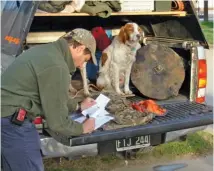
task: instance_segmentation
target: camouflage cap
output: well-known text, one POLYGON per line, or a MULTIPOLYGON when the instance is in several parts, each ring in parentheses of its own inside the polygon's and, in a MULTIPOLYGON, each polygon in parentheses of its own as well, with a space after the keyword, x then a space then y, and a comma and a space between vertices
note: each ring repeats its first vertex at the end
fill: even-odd
POLYGON ((95 65, 97 65, 97 62, 95 54, 96 50, 96 41, 91 32, 85 29, 80 28, 76 28, 78 29, 75 29, 63 36, 64 38, 67 34, 68 35, 72 36, 72 38, 81 44, 85 45, 89 50, 91 52, 92 60, 95 65))

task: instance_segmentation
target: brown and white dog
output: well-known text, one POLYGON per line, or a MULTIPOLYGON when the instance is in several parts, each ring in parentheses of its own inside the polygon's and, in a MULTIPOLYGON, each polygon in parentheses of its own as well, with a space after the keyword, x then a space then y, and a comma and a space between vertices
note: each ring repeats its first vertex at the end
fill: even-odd
POLYGON ((113 88, 118 94, 123 95, 125 95, 124 94, 120 89, 120 75, 124 75, 125 79, 124 86, 124 90, 125 94, 131 94, 133 94, 132 93, 129 87, 130 75, 132 66, 136 59, 135 57, 137 50, 141 48, 139 41, 143 35, 143 32, 141 28, 135 23, 128 23, 120 29, 119 35, 115 36, 115 37, 111 44, 103 51, 99 65, 99 74, 96 85, 101 89, 106 89, 108 90, 113 88))

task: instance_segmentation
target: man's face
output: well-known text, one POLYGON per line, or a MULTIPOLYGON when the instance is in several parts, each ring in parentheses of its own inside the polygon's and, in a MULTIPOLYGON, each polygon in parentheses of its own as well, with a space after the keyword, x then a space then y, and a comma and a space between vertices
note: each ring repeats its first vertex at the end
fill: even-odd
POLYGON ((82 45, 77 47, 76 48, 70 47, 71 53, 74 61, 74 65, 78 68, 83 68, 84 63, 88 62, 91 58, 91 54, 84 54, 85 47, 86 46, 82 45))

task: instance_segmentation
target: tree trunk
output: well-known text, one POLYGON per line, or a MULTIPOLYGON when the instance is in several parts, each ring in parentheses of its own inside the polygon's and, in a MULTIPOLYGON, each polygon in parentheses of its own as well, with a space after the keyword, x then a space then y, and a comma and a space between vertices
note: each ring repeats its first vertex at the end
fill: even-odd
POLYGON ((204 0, 204 21, 208 21, 208 0, 204 0))

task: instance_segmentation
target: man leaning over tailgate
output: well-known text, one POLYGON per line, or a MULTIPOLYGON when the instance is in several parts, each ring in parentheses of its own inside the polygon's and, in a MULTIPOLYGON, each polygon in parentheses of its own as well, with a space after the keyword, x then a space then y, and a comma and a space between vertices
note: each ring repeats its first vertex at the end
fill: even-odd
POLYGON ((92 58, 93 62, 96 63, 96 59, 94 55, 96 48, 96 43, 94 38, 88 30, 82 29, 74 29, 64 37, 61 38, 54 42, 43 45, 39 45, 31 48, 20 55, 16 59, 3 73, 1 79, 1 139, 2 161, 4 171, 43 171, 44 169, 42 158, 40 151, 40 139, 37 131, 32 121, 35 117, 40 116, 44 117, 50 130, 66 136, 77 136, 86 133, 90 133, 94 130, 95 124, 95 120, 91 118, 87 120, 82 124, 73 121, 68 118, 69 112, 86 109, 96 103, 92 98, 87 98, 81 102, 69 98, 69 94, 70 74, 74 73, 78 67, 82 67, 83 63, 88 61, 92 58))

